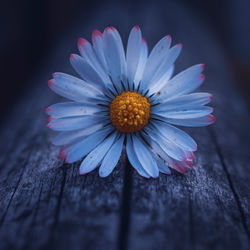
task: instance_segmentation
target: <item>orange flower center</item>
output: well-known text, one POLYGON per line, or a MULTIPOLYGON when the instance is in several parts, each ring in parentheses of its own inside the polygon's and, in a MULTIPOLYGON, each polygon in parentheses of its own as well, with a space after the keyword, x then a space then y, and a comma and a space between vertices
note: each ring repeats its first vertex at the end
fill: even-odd
POLYGON ((130 133, 142 130, 148 123, 150 115, 150 104, 147 98, 136 92, 126 91, 119 94, 121 95, 116 96, 110 105, 110 118, 113 126, 121 132, 126 133, 130 133))

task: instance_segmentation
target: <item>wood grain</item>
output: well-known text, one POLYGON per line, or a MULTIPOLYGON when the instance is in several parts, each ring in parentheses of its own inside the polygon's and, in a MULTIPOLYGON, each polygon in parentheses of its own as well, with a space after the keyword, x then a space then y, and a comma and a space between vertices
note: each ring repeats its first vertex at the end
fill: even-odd
POLYGON ((30 78, 30 90, 23 90, 22 95, 11 112, 1 125, 0 167, 0 249, 95 249, 145 249, 190 249, 195 250, 218 249, 248 249, 250 236, 249 231, 250 222, 249 211, 250 204, 249 185, 249 163, 250 157, 248 144, 250 140, 248 109, 243 98, 237 90, 237 83, 229 67, 222 47, 211 31, 209 25, 182 3, 171 1, 164 4, 164 8, 148 2, 134 4, 113 2, 100 6, 86 17, 78 16, 67 31, 59 37, 58 44, 54 47, 37 72, 30 78), (184 45, 184 50, 177 62, 176 72, 196 63, 205 63, 207 79, 201 90, 214 93, 214 104, 217 123, 209 128, 186 129, 197 141, 199 146, 195 162, 195 168, 183 176, 174 172, 171 176, 162 175, 156 180, 147 180, 141 177, 131 168, 124 153, 114 172, 106 179, 99 178, 97 170, 83 177, 78 174, 79 163, 71 165, 64 163, 56 157, 59 149, 51 145, 50 138, 51 134, 46 127, 45 107, 60 100, 47 87, 46 82, 54 71, 73 73, 68 62, 68 54, 76 51, 76 39, 80 36, 90 37, 90 32, 95 28, 103 29, 106 25, 113 25, 120 30, 123 38, 127 37, 130 28, 135 24, 139 24, 150 47, 165 34, 172 34, 174 43, 182 41, 184 45))

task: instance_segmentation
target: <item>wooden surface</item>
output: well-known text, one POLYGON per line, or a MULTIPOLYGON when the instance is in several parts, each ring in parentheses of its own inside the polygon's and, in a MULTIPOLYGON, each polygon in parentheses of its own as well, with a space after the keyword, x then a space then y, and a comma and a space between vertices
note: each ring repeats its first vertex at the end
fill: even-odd
POLYGON ((237 90, 237 82, 232 74, 222 47, 207 24, 184 4, 179 4, 175 1, 170 1, 162 7, 145 2, 138 4, 119 4, 115 2, 98 7, 86 17, 79 16, 58 39, 58 43, 50 52, 38 71, 31 76, 29 89, 23 91, 20 99, 16 101, 15 107, 1 124, 0 167, 0 250, 17 249, 70 249, 107 250, 122 249, 135 250, 168 249, 172 250, 179 249, 204 250, 209 249, 249 249, 250 229, 249 209, 250 205, 249 173, 250 161, 249 146, 250 136, 248 115, 249 111, 241 95, 237 90), (78 37, 83 36, 89 39, 91 32, 95 27, 101 29, 111 24, 120 30, 125 41, 130 28, 135 24, 139 24, 150 47, 164 35, 171 34, 175 43, 182 42, 184 46, 183 52, 177 62, 176 72, 196 63, 206 63, 205 73, 207 78, 201 89, 215 94, 213 104, 218 122, 208 128, 186 129, 198 142, 198 152, 196 153, 195 168, 183 176, 174 172, 171 176, 160 175, 159 179, 147 180, 139 176, 129 165, 124 154, 113 173, 106 179, 99 178, 97 170, 83 177, 78 174, 79 163, 71 165, 65 164, 57 158, 58 148, 51 145, 49 141, 51 134, 46 127, 45 107, 61 99, 48 89, 46 83, 54 71, 73 73, 68 62, 68 54, 76 51, 76 42, 78 37))

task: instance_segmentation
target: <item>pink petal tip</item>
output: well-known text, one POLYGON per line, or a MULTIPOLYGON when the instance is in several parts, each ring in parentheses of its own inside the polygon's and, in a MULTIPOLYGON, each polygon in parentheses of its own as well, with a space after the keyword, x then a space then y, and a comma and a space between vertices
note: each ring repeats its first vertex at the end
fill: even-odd
POLYGON ((48 82, 48 86, 51 87, 52 87, 52 86, 55 81, 54 79, 50 79, 48 82))
POLYGON ((209 124, 214 123, 216 121, 216 117, 212 115, 207 115, 207 116, 209 119, 209 124))
POLYGON ((49 123, 57 118, 55 118, 55 117, 51 116, 47 118, 47 122, 49 123))
POLYGON ((52 108, 48 107, 45 109, 45 113, 49 114, 47 113, 51 112, 51 109, 52 108))
POLYGON ((62 148, 59 153, 58 156, 59 159, 65 160, 67 158, 67 154, 65 153, 64 148, 62 148))
POLYGON ((204 80, 205 79, 205 75, 204 74, 200 74, 199 77, 200 79, 204 80))
POLYGON ((139 26, 137 25, 135 26, 134 27, 135 30, 140 30, 139 26))
POLYGON ((78 47, 81 47, 88 43, 88 41, 87 40, 83 38, 79 38, 77 43, 78 47))
POLYGON ((103 36, 101 32, 100 31, 95 29, 96 30, 93 30, 92 34, 93 38, 97 37, 98 36, 102 37, 103 36))

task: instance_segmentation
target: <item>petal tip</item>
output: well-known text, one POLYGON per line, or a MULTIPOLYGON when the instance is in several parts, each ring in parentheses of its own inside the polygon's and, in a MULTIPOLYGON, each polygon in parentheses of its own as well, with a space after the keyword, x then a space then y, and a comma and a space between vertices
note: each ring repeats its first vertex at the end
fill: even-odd
POLYGON ((205 79, 205 75, 204 74, 200 74, 199 77, 202 81, 203 80, 205 79))
POLYGON ((79 174, 82 175, 88 174, 87 173, 80 169, 79 170, 79 174))
POLYGON ((93 29, 92 36, 94 38, 95 38, 99 36, 100 37, 104 36, 102 34, 99 30, 95 29, 94 31, 93 29))
POLYGON ((182 45, 184 44, 180 43, 176 45, 177 47, 182 48, 184 46, 182 45))
POLYGON ((216 121, 216 117, 210 114, 211 115, 207 115, 208 119, 209 117, 208 124, 211 124, 215 122, 216 121))
POLYGON ((99 177, 104 178, 108 176, 106 175, 101 171, 99 171, 99 177))
POLYGON ((172 39, 171 35, 166 35, 166 38, 170 40, 172 40, 172 39))
POLYGON ((54 85, 55 80, 54 79, 50 79, 48 82, 48 86, 51 87, 52 87, 53 83, 54 85))
POLYGON ((47 122, 49 123, 57 118, 55 118, 55 117, 51 116, 47 118, 47 122))
POLYGON ((49 114, 47 113, 51 112, 51 109, 52 108, 48 107, 45 109, 45 113, 49 114))
POLYGON ((87 43, 87 40, 83 38, 78 38, 77 44, 79 48, 83 46, 87 43))
POLYGON ((135 30, 139 31, 140 29, 139 25, 135 25, 134 28, 135 30))
POLYGON ((65 153, 64 148, 61 148, 61 149, 58 155, 58 158, 64 160, 67 158, 67 154, 65 153))

